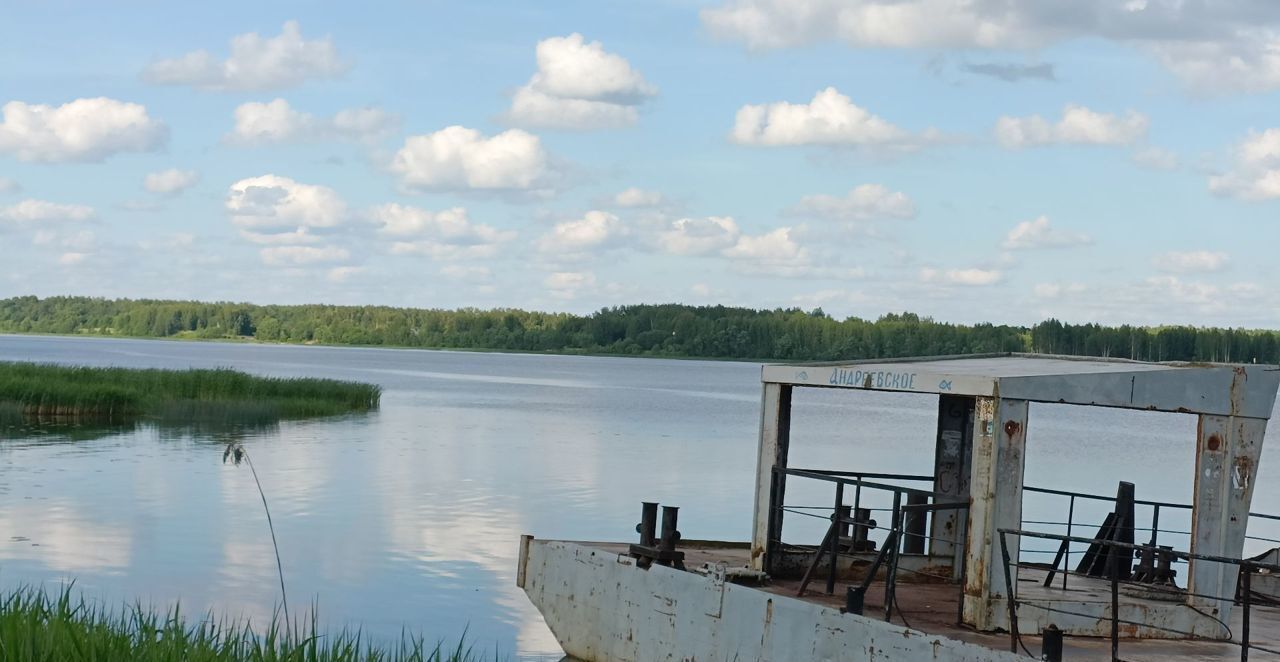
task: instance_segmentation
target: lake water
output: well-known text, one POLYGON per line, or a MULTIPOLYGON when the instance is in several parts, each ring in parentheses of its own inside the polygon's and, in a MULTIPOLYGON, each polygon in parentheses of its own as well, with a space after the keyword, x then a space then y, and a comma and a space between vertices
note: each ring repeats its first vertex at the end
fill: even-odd
MULTIPOLYGON (((111 604, 138 599, 163 607, 180 600, 184 611, 266 619, 280 600, 270 540, 250 471, 220 462, 225 441, 243 439, 259 472, 275 521, 289 594, 295 612, 315 601, 323 624, 357 626, 376 638, 397 639, 403 629, 452 642, 465 631, 475 646, 519 658, 559 659, 558 645, 514 582, 518 537, 524 533, 556 538, 632 540, 642 499, 681 506, 681 530, 686 538, 748 540, 759 403, 759 364, 746 363, 22 336, 0 336, 0 360, 140 367, 231 367, 263 375, 328 377, 379 383, 385 390, 380 411, 363 415, 242 430, 161 428, 0 431, 0 587, 75 581, 78 590, 111 604)), ((1196 420, 1189 416, 1033 404, 1028 434, 1027 484, 1113 495, 1119 479, 1135 481, 1139 498, 1190 502, 1196 420)), ((935 399, 924 396, 797 389, 791 466, 928 474, 933 461, 935 399)), ((1280 492, 1273 425, 1260 469, 1253 510, 1280 511, 1280 492)), ((1028 495, 1025 518, 1064 520, 1065 501, 1028 495)), ((791 482, 788 503, 829 504, 830 487, 791 482)), ((789 519, 787 538, 798 542, 821 539, 821 523, 789 519)), ((1096 523, 1100 513, 1081 505, 1076 519, 1096 523)), ((1162 526, 1185 531, 1186 523, 1162 513, 1162 526)), ((1280 531, 1253 527, 1250 532, 1280 538, 1280 531)))

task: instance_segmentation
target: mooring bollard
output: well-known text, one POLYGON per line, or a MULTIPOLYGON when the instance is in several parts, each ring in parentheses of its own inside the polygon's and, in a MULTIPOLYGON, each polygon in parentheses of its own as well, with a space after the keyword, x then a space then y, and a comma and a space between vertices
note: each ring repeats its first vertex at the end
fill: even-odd
POLYGON ((676 546, 681 537, 678 527, 678 507, 664 506, 660 536, 656 536, 658 502, 642 502, 642 519, 635 529, 640 535, 640 543, 628 545, 628 554, 637 561, 638 567, 647 569, 655 562, 660 565, 669 566, 684 570, 684 553, 676 550, 676 546))
POLYGON ((1042 649, 1041 660, 1045 662, 1061 662, 1063 653, 1063 632, 1051 623, 1042 633, 1042 649))
POLYGON ((677 528, 678 524, 678 507, 670 506, 663 506, 662 529, 661 537, 659 541, 659 550, 666 552, 671 552, 675 550, 676 544, 680 538, 680 534, 677 528))
POLYGON ((847 586, 845 612, 858 615, 863 615, 865 593, 861 590, 853 586, 847 586))
POLYGON ((640 545, 648 547, 654 546, 656 542, 657 508, 659 504, 655 502, 642 502, 642 518, 640 523, 636 526, 636 530, 640 535, 640 545))

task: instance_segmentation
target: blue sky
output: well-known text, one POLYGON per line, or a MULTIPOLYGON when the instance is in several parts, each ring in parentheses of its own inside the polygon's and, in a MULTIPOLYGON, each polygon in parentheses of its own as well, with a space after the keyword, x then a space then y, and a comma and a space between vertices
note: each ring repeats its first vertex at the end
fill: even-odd
POLYGON ((9 8, 0 39, 0 296, 57 294, 454 307, 512 307, 580 311, 624 303, 670 302, 821 308, 840 317, 908 310, 950 321, 1031 323, 1050 316, 1074 321, 1280 326, 1274 259, 1280 192, 1280 5, 1261 1, 1085 0, 1069 5, 991 0, 721 0, 715 2, 393 3, 356 7, 347 3, 29 3, 9 8))

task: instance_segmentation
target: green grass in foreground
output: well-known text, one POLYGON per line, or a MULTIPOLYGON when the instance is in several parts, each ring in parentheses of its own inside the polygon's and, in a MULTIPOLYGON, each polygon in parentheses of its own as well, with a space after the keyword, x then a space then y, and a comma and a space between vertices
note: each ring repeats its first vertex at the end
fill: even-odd
POLYGON ((461 642, 449 648, 440 643, 429 645, 418 637, 403 636, 397 645, 379 647, 364 640, 358 631, 320 632, 315 622, 290 630, 274 622, 262 632, 254 632, 247 623, 206 619, 194 624, 187 623, 176 608, 162 616, 139 605, 119 611, 106 610, 73 597, 67 588, 56 598, 36 589, 20 589, 0 599, 0 662, 108 661, 123 660, 142 662, 180 661, 319 662, 470 662, 485 659, 461 642))
POLYGON ((255 421, 332 415, 377 409, 381 389, 375 385, 316 378, 275 378, 259 377, 228 369, 184 370, 73 367, 44 364, 0 362, 0 407, 10 412, 19 407, 25 416, 98 418, 116 420, 142 416, 164 420, 197 421, 255 421))

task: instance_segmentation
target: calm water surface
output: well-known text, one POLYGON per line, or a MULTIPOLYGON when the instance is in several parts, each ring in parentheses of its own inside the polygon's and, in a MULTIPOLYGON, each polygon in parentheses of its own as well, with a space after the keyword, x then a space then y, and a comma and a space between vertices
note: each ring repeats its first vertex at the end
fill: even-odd
MULTIPOLYGON (((249 469, 221 464, 222 443, 241 438, 258 467, 275 519, 293 609, 314 600, 324 623, 361 627, 376 638, 397 639, 403 629, 452 641, 465 630, 477 646, 519 657, 557 659, 560 648, 514 582, 518 536, 631 540, 641 499, 681 505, 681 528, 686 538, 746 540, 749 536, 759 397, 759 365, 743 363, 97 339, 0 336, 0 359, 139 367, 232 367, 263 375, 330 377, 379 383, 385 390, 381 410, 371 414, 245 430, 156 428, 0 431, 0 587, 40 583, 55 587, 72 578, 85 594, 114 603, 134 600, 257 619, 267 618, 278 601, 274 556, 249 469)), ((1193 477, 1194 417, 1035 405, 1029 427, 1027 484, 1107 494, 1120 479, 1135 481, 1140 498, 1189 502, 1193 477)), ((791 465, 928 474, 932 464, 934 400, 925 396, 797 390, 791 465)), ((1272 427, 1262 463, 1253 510, 1279 511, 1280 498, 1272 427)), ((1028 496, 1025 518, 1063 520, 1065 502, 1028 496)), ((829 504, 829 487, 789 484, 788 503, 829 504)), ((820 539, 821 523, 788 520, 788 539, 820 539)))

